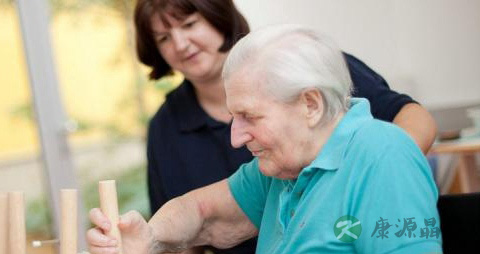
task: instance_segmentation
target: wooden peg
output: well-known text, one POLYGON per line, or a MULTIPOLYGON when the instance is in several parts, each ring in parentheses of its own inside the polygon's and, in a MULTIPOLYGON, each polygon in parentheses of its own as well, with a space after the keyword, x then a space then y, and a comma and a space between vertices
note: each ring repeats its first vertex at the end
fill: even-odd
POLYGON ((0 192, 0 254, 7 254, 8 250, 8 230, 9 226, 8 221, 7 215, 8 217, 8 194, 3 192, 0 192))
POLYGON ((26 237, 25 214, 25 209, 24 192, 8 192, 8 204, 9 210, 8 214, 9 220, 9 253, 22 254, 26 254, 26 237))
POLYGON ((121 236, 120 232, 118 228, 119 216, 118 207, 117 194, 115 180, 106 180, 99 182, 99 186, 100 206, 102 211, 107 217, 110 221, 111 225, 111 230, 107 234, 117 239, 119 250, 119 254, 123 254, 121 240, 121 236))
POLYGON ((77 225, 78 221, 77 216, 77 190, 73 189, 61 189, 61 216, 60 239, 60 254, 77 254, 77 225))

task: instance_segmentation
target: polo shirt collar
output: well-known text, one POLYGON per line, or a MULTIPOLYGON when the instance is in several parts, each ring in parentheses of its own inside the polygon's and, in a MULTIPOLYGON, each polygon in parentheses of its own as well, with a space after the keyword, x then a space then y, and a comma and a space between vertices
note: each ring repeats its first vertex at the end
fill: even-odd
POLYGON ((313 169, 334 170, 338 169, 342 161, 347 148, 356 131, 358 130, 365 121, 373 119, 373 117, 370 112, 370 105, 367 99, 361 98, 352 98, 350 108, 340 121, 327 141, 315 159, 304 171, 309 171, 313 169))
POLYGON ((177 93, 170 95, 174 97, 169 100, 172 104, 172 111, 179 125, 180 131, 185 132, 191 132, 201 128, 205 126, 215 127, 220 126, 224 124, 217 121, 208 116, 207 114, 200 105, 197 99, 193 85, 191 82, 185 79, 182 83, 178 89, 177 93))

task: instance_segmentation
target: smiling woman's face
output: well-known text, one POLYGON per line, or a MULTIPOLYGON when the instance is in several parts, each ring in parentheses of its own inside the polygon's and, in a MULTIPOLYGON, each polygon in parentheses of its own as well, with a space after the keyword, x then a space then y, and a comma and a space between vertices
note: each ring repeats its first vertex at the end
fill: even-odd
POLYGON ((158 14, 151 17, 151 24, 158 50, 164 59, 173 69, 181 72, 189 80, 195 83, 197 81, 206 81, 220 77, 224 61, 228 52, 223 53, 218 50, 224 42, 224 36, 219 32, 202 16, 198 12, 187 16, 183 20, 179 20, 167 14, 165 17, 169 24, 168 28, 163 22, 158 14))

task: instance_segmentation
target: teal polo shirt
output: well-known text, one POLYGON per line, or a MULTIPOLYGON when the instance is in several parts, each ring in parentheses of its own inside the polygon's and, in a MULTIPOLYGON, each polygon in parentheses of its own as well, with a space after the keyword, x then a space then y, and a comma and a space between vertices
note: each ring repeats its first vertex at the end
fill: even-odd
POLYGON ((409 136, 401 129, 389 123, 372 119, 368 100, 354 98, 348 111, 339 123, 325 145, 311 164, 303 169, 296 180, 283 180, 265 176, 260 173, 257 159, 243 165, 228 180, 231 191, 237 203, 259 231, 257 253, 369 253, 442 253, 441 244, 440 223, 436 205, 438 194, 428 163, 420 150, 409 136))

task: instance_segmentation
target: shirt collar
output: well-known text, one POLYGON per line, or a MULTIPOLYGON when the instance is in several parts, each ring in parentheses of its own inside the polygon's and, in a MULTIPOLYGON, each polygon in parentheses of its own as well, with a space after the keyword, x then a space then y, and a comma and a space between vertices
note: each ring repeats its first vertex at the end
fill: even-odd
POLYGON ((197 99, 194 88, 191 82, 185 79, 175 92, 168 95, 167 98, 168 103, 172 105, 171 109, 173 114, 177 121, 182 132, 189 132, 194 131, 201 128, 205 126, 216 127, 224 124, 217 121, 208 116, 207 114, 200 105, 197 99))
POLYGON ((370 105, 367 99, 361 98, 352 98, 350 108, 340 121, 327 141, 313 162, 306 168, 301 171, 310 171, 313 169, 334 170, 338 169, 342 161, 347 148, 351 140, 355 133, 366 120, 374 119, 370 112, 370 105))

